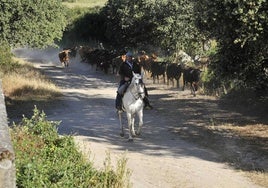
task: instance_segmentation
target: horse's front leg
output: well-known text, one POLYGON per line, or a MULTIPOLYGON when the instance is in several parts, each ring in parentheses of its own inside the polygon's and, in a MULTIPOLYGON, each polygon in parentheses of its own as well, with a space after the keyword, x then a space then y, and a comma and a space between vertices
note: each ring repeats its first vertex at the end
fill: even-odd
POLYGON ((135 127, 135 114, 133 114, 132 117, 132 131, 131 129, 132 136, 136 137, 134 136, 136 136, 135 127))
POLYGON ((124 128, 122 122, 122 112, 118 111, 119 121, 121 129, 121 131, 120 136, 123 137, 124 137, 124 128))
POLYGON ((140 135, 141 134, 141 130, 143 125, 143 109, 142 109, 138 112, 139 124, 137 132, 137 135, 140 135))
POLYGON ((131 136, 133 136, 132 132, 133 128, 132 123, 133 122, 131 113, 127 113, 128 126, 129 130, 129 139, 127 140, 132 141, 133 141, 133 137, 131 136))

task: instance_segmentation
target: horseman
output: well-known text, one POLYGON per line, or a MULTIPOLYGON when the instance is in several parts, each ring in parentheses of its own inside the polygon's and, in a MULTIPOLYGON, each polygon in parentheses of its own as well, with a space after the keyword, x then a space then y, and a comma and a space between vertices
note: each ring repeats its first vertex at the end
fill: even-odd
MULTIPOLYGON (((131 81, 133 76, 133 72, 137 74, 141 74, 141 67, 134 61, 133 60, 133 55, 131 52, 127 52, 126 54, 126 58, 125 63, 124 61, 120 67, 119 72, 119 73, 121 77, 121 81, 120 81, 117 93, 116 100, 116 109, 118 110, 122 110, 122 99, 124 94, 127 89, 128 86, 131 81)), ((148 107, 150 109, 154 108, 150 105, 150 103, 148 97, 148 93, 146 87, 144 87, 145 91, 145 96, 143 100, 145 106, 144 108, 148 107)))

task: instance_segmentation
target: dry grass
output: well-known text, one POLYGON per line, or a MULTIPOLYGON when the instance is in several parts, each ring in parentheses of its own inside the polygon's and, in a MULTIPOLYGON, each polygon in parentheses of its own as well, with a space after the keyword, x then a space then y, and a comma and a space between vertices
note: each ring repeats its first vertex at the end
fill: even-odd
POLYGON ((257 171, 255 172, 250 172, 246 173, 246 176, 252 180, 252 181, 261 186, 266 187, 268 186, 268 173, 257 172, 257 171))
MULTIPOLYGON (((232 163, 236 163, 235 166, 240 169, 244 169, 246 176, 259 185, 264 186, 264 187, 268 186, 268 178, 267 165, 262 166, 261 159, 267 157, 268 145, 268 128, 267 124, 250 124, 250 123, 243 125, 225 123, 214 126, 207 126, 207 129, 215 134, 222 135, 229 135, 221 142, 225 142, 225 147, 221 147, 222 149, 221 153, 224 158, 228 161, 232 163), (230 138, 227 140, 228 136, 230 138)), ((218 141, 220 140, 220 136, 217 136, 218 141)))
POLYGON ((103 7, 107 1, 108 0, 76 0, 76 2, 70 3, 64 2, 63 4, 67 6, 69 8, 73 8, 77 7, 86 8, 101 7, 103 7))
POLYGON ((268 155, 268 118, 267 113, 268 101, 267 97, 258 99, 248 92, 243 92, 244 98, 239 95, 233 95, 229 98, 218 99, 213 97, 198 95, 194 98, 175 92, 170 94, 165 91, 156 95, 154 99, 155 106, 161 106, 161 109, 157 109, 160 113, 165 114, 170 120, 170 127, 175 126, 171 130, 181 138, 199 145, 203 147, 208 148, 219 154, 220 158, 217 160, 221 163, 225 163, 229 165, 233 168, 241 171, 253 181, 264 187, 268 187, 268 163, 267 159, 268 155))
POLYGON ((54 98, 61 95, 59 88, 54 84, 39 71, 33 67, 30 63, 24 61, 16 58, 13 59, 19 64, 12 69, 5 72, 2 77, 2 83, 5 96, 13 100, 19 100, 40 99, 47 99, 54 98))
POLYGON ((223 125, 218 125, 217 128, 218 129, 224 130, 226 132, 231 132, 235 135, 242 137, 248 137, 261 138, 268 139, 268 129, 267 125, 261 124, 256 124, 252 125, 248 124, 243 126, 237 126, 230 124, 225 124, 223 125))
POLYGON ((185 130, 182 128, 177 128, 176 133, 180 134, 180 138, 181 137, 209 148, 220 154, 222 161, 227 163, 232 166, 236 169, 243 171, 247 177, 257 184, 266 187, 268 186, 268 178, 267 163, 262 159, 267 158, 268 144, 268 128, 267 124, 248 124, 244 125, 225 123, 220 124, 216 123, 211 125, 203 126, 190 126, 185 130))

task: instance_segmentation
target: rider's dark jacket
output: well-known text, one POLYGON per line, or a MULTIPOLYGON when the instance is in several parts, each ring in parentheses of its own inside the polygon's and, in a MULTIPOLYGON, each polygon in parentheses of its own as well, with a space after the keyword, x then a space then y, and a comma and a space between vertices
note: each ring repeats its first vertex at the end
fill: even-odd
POLYGON ((130 79, 131 80, 133 76, 132 70, 135 73, 141 74, 141 67, 134 61, 132 61, 132 65, 131 65, 127 62, 122 63, 121 67, 120 65, 119 73, 121 77, 121 80, 124 80, 124 77, 129 77, 130 79))
MULTIPOLYGON (((121 77, 121 80, 119 84, 119 88, 126 83, 125 79, 123 78, 128 77, 129 77, 131 82, 133 75, 132 71, 133 72, 137 74, 141 74, 141 67, 136 61, 132 61, 132 65, 128 65, 130 64, 127 62, 123 62, 121 66, 120 65, 119 73, 121 77)), ((145 92, 145 96, 148 97, 148 92, 145 86, 144 85, 145 92)), ((129 86, 125 87, 125 91, 126 89, 126 88, 129 86)))

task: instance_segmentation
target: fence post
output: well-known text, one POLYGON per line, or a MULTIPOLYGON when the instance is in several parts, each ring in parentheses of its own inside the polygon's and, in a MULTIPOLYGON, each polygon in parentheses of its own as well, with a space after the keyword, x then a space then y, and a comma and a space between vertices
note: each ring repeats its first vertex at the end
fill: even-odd
POLYGON ((15 155, 10 137, 10 134, 8 125, 6 108, 2 88, 2 83, 0 79, 0 188, 14 188, 16 187, 15 168, 15 155))

